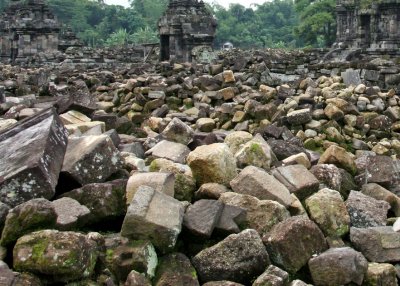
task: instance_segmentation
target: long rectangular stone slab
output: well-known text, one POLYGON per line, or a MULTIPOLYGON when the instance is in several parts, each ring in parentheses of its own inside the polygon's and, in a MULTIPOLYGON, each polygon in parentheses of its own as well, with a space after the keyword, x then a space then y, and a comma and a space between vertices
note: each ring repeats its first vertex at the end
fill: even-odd
POLYGON ((66 150, 67 146, 67 132, 54 109, 48 109, 41 112, 36 115, 19 122, 11 128, 0 133, 0 201, 1 201, 13 207, 28 200, 41 197, 49 199, 54 195, 56 186, 66 150))

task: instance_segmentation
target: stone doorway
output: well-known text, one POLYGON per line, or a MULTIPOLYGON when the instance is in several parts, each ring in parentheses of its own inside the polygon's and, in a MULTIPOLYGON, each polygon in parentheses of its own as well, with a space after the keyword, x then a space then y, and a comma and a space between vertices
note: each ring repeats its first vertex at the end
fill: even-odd
POLYGON ((170 39, 169 35, 161 35, 160 38, 161 43, 160 52, 161 61, 169 60, 170 58, 170 48, 169 50, 170 43, 170 39))
POLYGON ((361 38, 362 42, 361 43, 361 47, 364 48, 369 47, 371 39, 371 34, 370 36, 371 30, 371 15, 362 15, 360 16, 361 32, 361 38))

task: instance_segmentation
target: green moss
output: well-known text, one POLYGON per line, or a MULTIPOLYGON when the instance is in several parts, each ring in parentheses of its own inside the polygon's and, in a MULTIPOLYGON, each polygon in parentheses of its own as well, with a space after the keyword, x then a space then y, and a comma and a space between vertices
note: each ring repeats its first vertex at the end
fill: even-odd
POLYGON ((114 250, 112 249, 107 249, 106 252, 106 261, 109 263, 111 263, 113 258, 114 252, 114 250))
POLYGON ((46 240, 38 240, 34 246, 33 244, 32 251, 32 259, 37 262, 41 261, 46 250, 48 245, 48 241, 46 240))
POLYGON ((191 275, 194 279, 197 279, 197 273, 195 269, 196 268, 192 268, 191 275))
POLYGON ((253 153, 258 154, 262 154, 263 152, 263 151, 261 147, 258 143, 252 143, 250 147, 250 151, 253 153))

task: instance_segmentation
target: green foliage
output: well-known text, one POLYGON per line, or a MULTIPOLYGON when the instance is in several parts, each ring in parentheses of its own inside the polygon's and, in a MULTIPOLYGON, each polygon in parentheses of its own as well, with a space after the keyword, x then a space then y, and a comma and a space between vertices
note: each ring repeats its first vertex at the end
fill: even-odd
POLYGON ((233 4, 227 9, 221 6, 217 5, 212 6, 213 11, 218 21, 218 27, 216 37, 216 45, 221 47, 224 42, 229 41, 233 43, 235 47, 246 48, 261 48, 265 47, 276 48, 288 48, 298 46, 297 41, 293 32, 294 27, 298 24, 298 18, 296 13, 294 4, 292 0, 274 0, 261 5, 257 5, 253 8, 247 8, 238 4, 233 4))
POLYGON ((299 14, 300 20, 299 26, 295 28, 296 35, 303 40, 305 45, 310 45, 316 47, 331 46, 335 40, 336 30, 336 18, 335 14, 336 0, 295 0, 296 5, 296 9, 299 14))

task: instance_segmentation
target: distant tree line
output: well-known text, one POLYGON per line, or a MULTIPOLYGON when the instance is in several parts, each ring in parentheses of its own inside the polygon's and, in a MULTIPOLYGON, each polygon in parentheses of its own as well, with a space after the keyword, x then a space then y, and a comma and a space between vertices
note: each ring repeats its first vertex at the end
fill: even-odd
MULTIPOLYGON (((336 32, 335 9, 336 0, 272 0, 260 5, 254 5, 250 9, 238 4, 232 4, 227 8, 217 4, 207 5, 218 21, 218 25, 215 43, 216 47, 221 47, 224 42, 232 42, 235 47, 246 48, 277 48, 320 47, 330 46, 334 42, 336 32)), ((116 5, 107 5, 101 0, 46 0, 62 24, 73 30, 86 45, 95 46, 107 46, 158 42, 157 27, 157 22, 168 4, 168 0, 131 0, 129 8, 116 5)), ((0 0, 0 9, 4 9, 8 4, 10 0, 0 0)))

